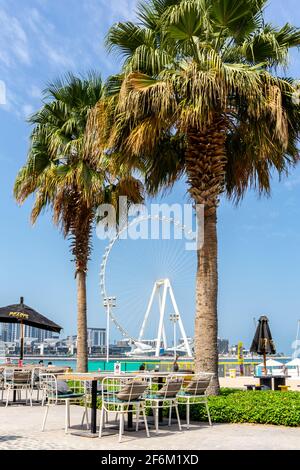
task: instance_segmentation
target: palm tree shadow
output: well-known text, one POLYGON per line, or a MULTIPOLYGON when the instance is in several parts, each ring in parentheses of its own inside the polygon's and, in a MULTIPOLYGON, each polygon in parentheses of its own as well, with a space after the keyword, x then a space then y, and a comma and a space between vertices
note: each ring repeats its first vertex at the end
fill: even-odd
POLYGON ((0 443, 3 442, 9 441, 13 441, 21 438, 21 436, 13 435, 7 435, 5 436, 0 436, 0 443))

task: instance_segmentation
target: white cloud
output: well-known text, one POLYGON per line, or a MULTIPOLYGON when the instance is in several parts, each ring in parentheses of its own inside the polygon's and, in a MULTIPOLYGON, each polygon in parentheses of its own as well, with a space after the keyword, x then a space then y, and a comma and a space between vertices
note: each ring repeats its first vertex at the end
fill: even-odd
POLYGON ((42 97, 42 92, 40 88, 36 85, 32 85, 30 89, 29 90, 29 96, 36 99, 41 99, 42 97))
POLYGON ((116 62, 114 57, 108 55, 104 45, 104 38, 110 25, 117 21, 134 18, 137 0, 85 0, 81 3, 76 0, 68 0, 68 2, 40 0, 27 0, 27 2, 0 0, 0 80, 4 80, 10 89, 6 110, 11 111, 20 117, 29 110, 28 106, 39 107, 42 96, 41 91, 53 80, 69 71, 76 73, 82 73, 92 69, 98 70, 104 78, 118 69, 120 64, 116 62))
POLYGON ((0 60, 7 66, 13 66, 20 62, 25 65, 29 65, 31 61, 28 43, 28 39, 26 34, 18 19, 15 16, 7 14, 4 9, 0 9, 0 51, 1 49, 0 60))
POLYGON ((33 115, 34 110, 33 106, 30 104, 24 104, 22 107, 22 112, 25 118, 28 118, 32 113, 33 115))
POLYGON ((75 62, 74 61, 67 51, 64 51, 63 49, 56 46, 52 45, 45 40, 43 39, 40 44, 44 53, 47 57, 50 62, 55 65, 62 66, 66 68, 70 68, 74 67, 75 62))

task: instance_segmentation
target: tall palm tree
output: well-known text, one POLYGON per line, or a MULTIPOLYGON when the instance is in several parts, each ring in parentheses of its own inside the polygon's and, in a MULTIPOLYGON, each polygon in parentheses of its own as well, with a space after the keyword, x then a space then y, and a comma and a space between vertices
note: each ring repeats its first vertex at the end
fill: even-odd
POLYGON ((110 30, 107 38, 108 48, 125 58, 121 75, 112 79, 110 106, 99 104, 93 114, 93 125, 98 121, 101 128, 94 145, 98 148, 110 147, 134 166, 138 162, 143 162, 146 169, 146 181, 151 192, 173 184, 184 172, 186 176, 190 195, 195 204, 204 205, 204 241, 197 253, 198 265, 196 280, 195 353, 195 369, 215 373, 215 380, 210 393, 218 393, 217 308, 218 277, 217 266, 217 209, 221 195, 226 192, 229 197, 240 200, 249 187, 257 188, 260 193, 269 193, 271 176, 275 172, 284 173, 298 161, 297 143, 299 135, 299 107, 293 103, 293 80, 281 78, 275 73, 277 68, 287 63, 289 48, 300 45, 300 31, 287 23, 281 29, 265 23, 263 11, 266 0, 150 0, 140 2, 137 13, 138 22, 117 23, 110 30), (100 132, 106 118, 108 132, 100 132))
POLYGON ((59 80, 47 88, 42 108, 29 119, 33 127, 27 162, 17 176, 14 190, 17 201, 22 204, 31 194, 35 193, 35 200, 30 219, 34 224, 42 211, 49 206, 52 210, 54 223, 61 228, 64 236, 71 240, 71 250, 75 263, 75 274, 77 281, 77 371, 86 372, 88 365, 87 346, 87 305, 86 282, 88 263, 91 252, 92 230, 97 207, 102 203, 116 203, 119 194, 128 194, 132 202, 141 202, 141 184, 124 170, 118 175, 113 175, 111 163, 106 165, 104 158, 96 161, 90 156, 86 136, 86 125, 90 111, 104 95, 104 87, 99 75, 91 74, 84 78, 79 78, 70 74, 63 80, 59 80))

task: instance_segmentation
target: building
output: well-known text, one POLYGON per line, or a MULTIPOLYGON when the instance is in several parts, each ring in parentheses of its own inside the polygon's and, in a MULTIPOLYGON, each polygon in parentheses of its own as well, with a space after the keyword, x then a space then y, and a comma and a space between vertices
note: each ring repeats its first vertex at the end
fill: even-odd
MULTIPOLYGON (((22 326, 18 323, 2 323, 0 327, 0 340, 11 343, 19 341, 21 334, 20 327, 22 326)), ((40 329, 26 325, 24 325, 24 337, 34 339, 38 341, 38 342, 42 342, 46 339, 50 338, 57 337, 57 333, 53 333, 53 332, 40 329)))
POLYGON ((89 348, 105 348, 106 344, 106 329, 104 328, 88 328, 88 344, 89 348))
POLYGON ((219 354, 224 355, 229 353, 229 340, 225 339, 218 338, 217 342, 218 346, 218 350, 219 354))

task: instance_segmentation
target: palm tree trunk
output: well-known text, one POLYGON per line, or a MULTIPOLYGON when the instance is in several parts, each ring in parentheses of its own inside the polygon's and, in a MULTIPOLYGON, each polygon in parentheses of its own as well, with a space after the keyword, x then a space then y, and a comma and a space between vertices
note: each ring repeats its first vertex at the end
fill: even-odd
POLYGON ((88 368, 88 361, 87 338, 87 311, 86 288, 86 273, 83 271, 78 271, 77 274, 77 372, 87 372, 88 368))
POLYGON ((218 283, 217 256, 217 233, 216 224, 217 220, 216 211, 214 213, 204 217, 204 235, 202 247, 198 249, 197 254, 196 296, 195 336, 195 367, 197 372, 203 371, 213 373, 214 375, 209 392, 211 394, 219 394, 218 367, 218 355, 217 338, 218 328, 217 305, 218 283))
POLYGON ((217 209, 220 194, 224 191, 226 156, 225 148, 226 132, 226 126, 222 118, 217 118, 208 128, 202 131, 195 129, 190 129, 188 133, 188 146, 185 159, 190 193, 196 204, 204 206, 204 221, 197 221, 204 224, 202 246, 198 247, 197 256, 196 299, 195 332, 195 367, 197 372, 203 371, 213 373, 214 377, 209 392, 211 394, 219 394, 217 337, 218 329, 217 304, 218 284, 217 257, 217 209))

